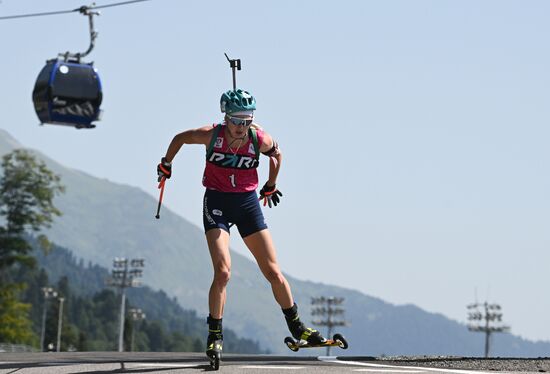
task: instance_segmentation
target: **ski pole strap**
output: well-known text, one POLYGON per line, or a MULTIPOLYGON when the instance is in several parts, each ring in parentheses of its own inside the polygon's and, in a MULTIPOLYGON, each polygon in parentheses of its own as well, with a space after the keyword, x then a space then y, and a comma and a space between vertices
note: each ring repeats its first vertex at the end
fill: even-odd
POLYGON ((166 168, 161 162, 159 165, 160 170, 166 175, 168 175, 172 172, 166 168))

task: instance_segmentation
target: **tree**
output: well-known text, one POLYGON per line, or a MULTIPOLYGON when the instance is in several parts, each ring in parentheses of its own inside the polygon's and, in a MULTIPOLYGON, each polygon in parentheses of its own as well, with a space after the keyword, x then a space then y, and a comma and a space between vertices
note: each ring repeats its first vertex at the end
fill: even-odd
MULTIPOLYGON (((51 172, 42 161, 37 161, 32 154, 24 150, 16 150, 4 156, 1 164, 3 173, 0 177, 0 222, 3 224, 0 229, 0 341, 19 343, 31 343, 33 339, 32 324, 29 318, 30 304, 21 303, 18 299, 20 291, 24 289, 24 284, 10 283, 9 269, 17 264, 30 266, 34 265, 34 258, 28 254, 33 248, 28 240, 29 234, 38 233, 41 229, 50 227, 54 217, 62 214, 53 204, 53 199, 55 195, 64 191, 64 187, 60 183, 60 177, 51 172)), ((49 245, 49 241, 45 235, 39 235, 38 240, 42 248, 47 249, 49 245)))
POLYGON ((8 342, 16 344, 36 344, 38 339, 34 334, 32 330, 32 323, 29 317, 29 311, 32 305, 21 303, 18 299, 18 295, 22 288, 22 285, 14 284, 0 286, 0 341, 4 342, 8 342))
MULTIPOLYGON (((64 187, 60 183, 60 177, 47 168, 44 162, 36 160, 30 152, 23 150, 16 150, 3 156, 1 165, 4 173, 0 178, 0 218, 3 218, 4 225, 0 227, 0 274, 5 274, 5 269, 16 263, 33 265, 33 257, 27 254, 33 249, 31 245, 25 238, 26 234, 33 233, 38 233, 41 229, 50 227, 54 217, 62 214, 53 204, 53 199, 55 195, 64 191, 64 187)), ((50 244, 45 235, 39 235, 39 242, 44 249, 50 244)), ((0 279, 0 281, 6 282, 6 279, 0 279)))

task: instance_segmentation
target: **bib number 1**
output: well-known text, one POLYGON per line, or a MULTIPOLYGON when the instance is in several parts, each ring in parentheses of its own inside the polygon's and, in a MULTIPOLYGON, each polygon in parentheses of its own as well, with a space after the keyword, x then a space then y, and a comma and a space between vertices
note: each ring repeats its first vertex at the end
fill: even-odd
POLYGON ((234 187, 236 187, 235 180, 235 175, 233 174, 229 176, 229 178, 231 182, 232 187, 236 188, 234 187))

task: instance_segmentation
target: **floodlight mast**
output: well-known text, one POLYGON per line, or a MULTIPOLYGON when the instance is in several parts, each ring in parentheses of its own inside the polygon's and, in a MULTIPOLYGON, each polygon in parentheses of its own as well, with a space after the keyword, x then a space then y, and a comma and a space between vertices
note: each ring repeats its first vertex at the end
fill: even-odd
POLYGON ((133 308, 129 309, 129 314, 131 318, 132 322, 132 327, 131 340, 130 351, 132 352, 134 351, 135 331, 137 328, 137 322, 146 318, 146 314, 139 308, 133 308))
POLYGON ((56 347, 56 351, 59 352, 61 351, 61 334, 62 330, 63 310, 63 304, 65 300, 65 298, 64 297, 60 297, 58 298, 59 302, 58 321, 57 342, 56 347))
POLYGON ((120 290, 121 301, 119 322, 118 351, 123 353, 124 349, 123 339, 124 335, 125 307, 126 302, 125 289, 129 287, 140 287, 140 282, 136 279, 143 276, 144 259, 141 258, 129 260, 125 258, 115 258, 113 264, 112 277, 107 280, 107 284, 111 286, 118 287, 120 290))
POLYGON ((230 59, 227 54, 228 53, 224 53, 229 63, 232 70, 233 86, 233 91, 236 91, 236 73, 235 69, 239 70, 240 72, 241 68, 241 60, 239 59, 230 59))
POLYGON ((510 331, 510 327, 505 325, 495 326, 491 326, 490 323, 502 322, 501 306, 497 304, 489 304, 488 302, 480 303, 477 302, 466 306, 469 311, 468 316, 468 320, 473 322, 468 325, 468 329, 473 332, 481 332, 485 333, 485 348, 484 352, 485 358, 489 357, 490 347, 490 338, 493 333, 501 333, 510 331), (482 312, 478 309, 482 307, 482 312))
POLYGON ((46 318, 47 313, 48 301, 51 298, 56 298, 58 295, 57 291, 50 287, 44 287, 41 289, 44 297, 43 311, 42 318, 41 334, 40 343, 40 347, 41 351, 45 351, 44 343, 45 343, 46 318))
MULTIPOLYGON (((323 319, 311 321, 314 325, 323 326, 327 326, 328 329, 327 338, 332 339, 332 329, 336 326, 346 326, 349 324, 344 320, 335 320, 334 317, 338 315, 342 316, 345 311, 342 307, 338 307, 346 300, 342 297, 326 297, 323 296, 319 297, 311 297, 311 303, 314 307, 311 311, 312 316, 319 316, 323 319)), ((330 356, 330 346, 327 346, 327 356, 330 356)))

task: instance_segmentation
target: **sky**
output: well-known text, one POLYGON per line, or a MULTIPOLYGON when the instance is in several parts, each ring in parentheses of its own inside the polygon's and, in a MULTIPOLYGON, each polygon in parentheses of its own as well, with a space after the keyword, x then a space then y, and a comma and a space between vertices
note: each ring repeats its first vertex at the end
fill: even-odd
MULTIPOLYGON (((83 52, 89 44, 87 19, 77 13, 54 16, 0 21, 0 106, 2 115, 0 126, 24 145, 41 151, 64 165, 110 181, 138 187, 157 198, 156 166, 173 136, 181 131, 221 121, 219 101, 222 92, 232 88, 231 70, 223 54, 243 60, 236 84, 252 92, 257 100, 256 120, 280 143, 284 158, 277 185, 284 195, 279 207, 264 210, 283 271, 297 278, 352 288, 395 304, 411 303, 461 322, 467 321, 466 305, 475 301, 498 303, 513 333, 532 340, 550 340, 550 201, 549 146, 550 94, 549 1, 417 1, 287 0, 252 2, 154 0, 137 4, 103 9, 95 23, 99 36, 89 58, 98 69, 104 89, 103 119, 93 131, 40 125, 30 101, 35 80, 46 60, 66 51, 83 52)), ((164 206, 202 227, 202 176, 205 150, 198 146, 184 146, 174 161, 173 177, 165 187, 164 206)), ((75 0, 1 0, 0 16, 73 9, 85 4, 75 0)), ((238 234, 232 235, 232 248, 250 258, 238 234)), ((260 185, 267 179, 267 160, 260 163, 260 185)), ((97 1, 98 7, 112 2, 97 1)))

